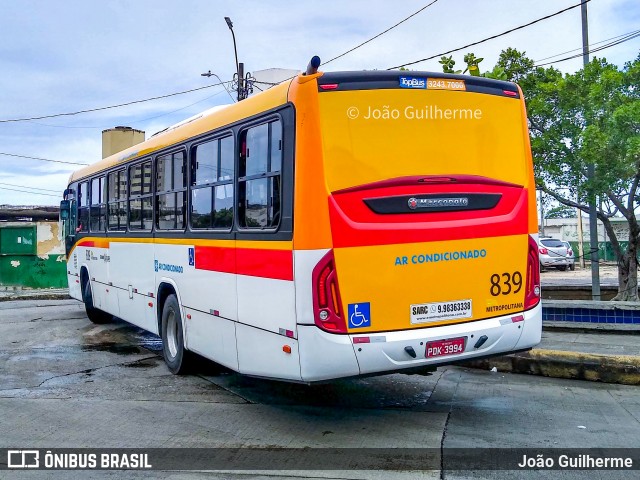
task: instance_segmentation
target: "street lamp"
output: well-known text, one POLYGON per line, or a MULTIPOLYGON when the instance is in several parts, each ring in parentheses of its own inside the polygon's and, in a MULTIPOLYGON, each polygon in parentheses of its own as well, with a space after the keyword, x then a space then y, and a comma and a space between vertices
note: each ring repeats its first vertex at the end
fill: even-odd
POLYGON ((228 27, 232 34, 236 66, 236 72, 238 81, 237 96, 238 102, 246 98, 246 94, 244 86, 244 64, 238 62, 237 48, 234 30, 233 29, 233 23, 229 17, 224 17, 228 27))
POLYGON ((213 76, 218 80, 230 97, 233 102, 235 100, 234 99, 229 91, 226 84, 221 79, 217 74, 213 73, 209 70, 208 72, 200 74, 204 77, 209 77, 213 76))

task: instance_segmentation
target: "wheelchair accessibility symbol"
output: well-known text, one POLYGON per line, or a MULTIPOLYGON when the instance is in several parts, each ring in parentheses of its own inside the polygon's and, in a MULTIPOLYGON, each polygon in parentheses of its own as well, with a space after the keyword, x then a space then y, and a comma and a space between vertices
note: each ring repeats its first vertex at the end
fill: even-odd
POLYGON ((369 301, 364 303, 348 304, 348 318, 349 328, 362 328, 371 326, 371 320, 370 305, 369 301))

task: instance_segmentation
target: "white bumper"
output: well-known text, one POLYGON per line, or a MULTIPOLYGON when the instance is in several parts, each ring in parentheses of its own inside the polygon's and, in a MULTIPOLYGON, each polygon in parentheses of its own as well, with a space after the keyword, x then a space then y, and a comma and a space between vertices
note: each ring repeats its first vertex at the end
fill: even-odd
POLYGON ((336 335, 326 333, 314 326, 298 325, 302 380, 309 382, 358 375, 389 372, 410 368, 444 364, 518 350, 531 348, 541 341, 542 319, 541 302, 536 307, 522 314, 510 314, 505 316, 455 325, 370 334, 336 335), (426 345, 429 341, 466 337, 464 351, 457 354, 426 358, 426 345), (415 359, 407 352, 406 347, 411 347, 416 355, 415 359), (488 338, 476 349, 476 344, 484 335, 488 338), (523 314, 525 320, 513 322, 513 318, 523 314))

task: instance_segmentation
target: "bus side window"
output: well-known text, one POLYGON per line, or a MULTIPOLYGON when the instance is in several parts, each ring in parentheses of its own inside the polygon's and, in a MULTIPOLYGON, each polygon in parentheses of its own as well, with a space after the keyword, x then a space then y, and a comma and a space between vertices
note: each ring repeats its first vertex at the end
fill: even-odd
POLYGON ((186 179, 186 166, 185 162, 186 158, 184 152, 171 153, 157 158, 156 163, 156 227, 163 230, 176 229, 180 230, 184 228, 184 222, 186 179))
POLYGON ((127 189, 126 170, 122 169, 110 173, 108 176, 108 209, 107 213, 108 221, 108 230, 115 231, 121 231, 126 229, 126 201, 127 189))
POLYGON ((77 203, 78 209, 78 223, 76 229, 76 233, 83 232, 87 232, 89 223, 89 207, 88 182, 84 182, 79 184, 78 191, 77 203))
POLYGON ((247 129, 241 135, 240 174, 239 180, 240 206, 239 217, 241 226, 247 228, 276 228, 280 222, 281 196, 282 134, 282 123, 277 120, 247 129))
POLYGON ((104 232, 106 228, 106 187, 105 176, 101 176, 91 180, 91 196, 90 219, 90 230, 93 232, 104 232))
POLYGON ((128 218, 129 230, 151 230, 153 221, 152 205, 153 201, 152 194, 151 161, 146 161, 129 168, 129 207, 128 218))
POLYGON ((234 195, 233 189, 234 173, 234 136, 227 136, 198 145, 192 150, 192 160, 191 210, 190 215, 191 229, 230 229, 233 223, 234 195))

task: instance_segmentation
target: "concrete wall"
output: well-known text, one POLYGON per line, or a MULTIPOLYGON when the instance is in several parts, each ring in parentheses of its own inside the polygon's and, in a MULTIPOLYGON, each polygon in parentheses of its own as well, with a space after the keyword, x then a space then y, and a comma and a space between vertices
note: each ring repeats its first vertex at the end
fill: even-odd
POLYGON ((31 288, 61 288, 67 286, 66 267, 66 259, 64 251, 64 245, 59 224, 55 222, 9 222, 0 224, 0 286, 15 286, 31 288), (31 245, 32 235, 35 241, 35 245, 31 245))

